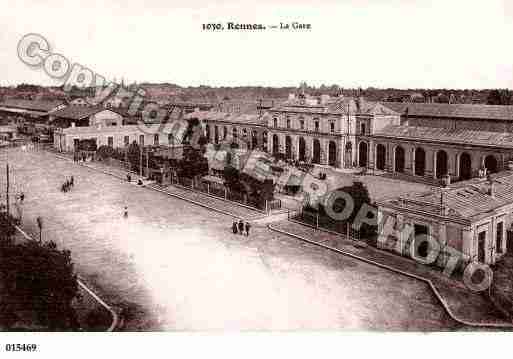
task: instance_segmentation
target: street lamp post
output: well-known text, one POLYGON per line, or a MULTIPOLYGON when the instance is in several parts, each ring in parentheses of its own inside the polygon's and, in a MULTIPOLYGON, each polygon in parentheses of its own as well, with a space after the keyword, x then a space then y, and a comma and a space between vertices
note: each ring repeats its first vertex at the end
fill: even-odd
POLYGON ((39 215, 36 219, 39 230, 39 243, 42 243, 42 232, 43 222, 41 217, 39 215))

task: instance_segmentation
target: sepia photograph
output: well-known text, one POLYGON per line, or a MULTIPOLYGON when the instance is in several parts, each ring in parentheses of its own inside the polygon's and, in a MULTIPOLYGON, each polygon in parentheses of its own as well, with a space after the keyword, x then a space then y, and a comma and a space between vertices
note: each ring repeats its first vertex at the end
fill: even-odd
POLYGON ((327 356, 352 343, 381 356, 388 340, 417 350, 427 341, 442 348, 464 339, 470 356, 478 337, 504 342, 478 346, 488 357, 506 343, 513 328, 513 46, 513 3, 506 1, 307 0, 247 1, 165 0, 125 1, 0 0, 0 352, 3 357, 16 352, 58 357, 56 339, 70 351, 121 356, 146 355, 138 345, 183 345, 180 350, 205 350, 190 357, 282 357, 291 355, 304 356, 327 356), (315 340, 325 341, 320 352, 300 349, 315 340), (212 342, 235 351, 229 354, 207 349, 212 342))

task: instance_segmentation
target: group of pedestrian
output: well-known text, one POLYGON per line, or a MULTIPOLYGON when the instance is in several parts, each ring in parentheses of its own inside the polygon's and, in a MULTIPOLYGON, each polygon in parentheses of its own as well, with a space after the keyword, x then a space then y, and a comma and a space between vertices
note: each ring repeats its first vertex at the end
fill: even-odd
POLYGON ((61 189, 62 192, 67 192, 73 188, 74 186, 74 177, 72 176, 68 179, 67 177, 64 183, 62 184, 61 189))
POLYGON ((249 222, 246 222, 244 223, 241 218, 239 221, 235 220, 232 225, 232 230, 234 234, 240 233, 238 234, 243 235, 249 236, 251 226, 249 222))
POLYGON ((19 203, 23 204, 25 197, 25 196, 24 192, 20 192, 16 197, 16 198, 19 202, 19 203))
POLYGON ((73 158, 74 162, 77 163, 81 162, 86 162, 87 158, 87 154, 84 152, 75 152, 73 158))

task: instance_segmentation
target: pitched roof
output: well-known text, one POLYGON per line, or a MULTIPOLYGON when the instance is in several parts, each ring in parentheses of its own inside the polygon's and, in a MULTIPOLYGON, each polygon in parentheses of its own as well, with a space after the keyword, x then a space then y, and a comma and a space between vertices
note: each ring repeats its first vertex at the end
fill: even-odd
POLYGON ((65 103, 64 101, 60 100, 35 100, 13 99, 6 99, 0 102, 0 107, 8 107, 35 111, 48 112, 65 103))
POLYGON ((267 120, 267 115, 250 114, 240 113, 232 113, 213 111, 195 111, 184 116, 185 119, 193 118, 197 118, 200 120, 206 120, 223 121, 233 123, 251 125, 262 125, 266 124, 267 120))
POLYGON ((375 136, 390 137, 398 139, 403 139, 419 141, 427 141, 448 143, 461 144, 470 144, 490 147, 513 148, 513 133, 505 132, 497 132, 463 129, 453 129, 433 127, 424 127, 400 125, 389 125, 374 133, 375 136))
POLYGON ((446 210, 443 216, 458 220, 470 221, 479 219, 490 215, 491 212, 507 205, 513 204, 513 171, 505 171, 491 176, 494 183, 494 196, 489 195, 490 183, 485 179, 481 178, 477 178, 467 181, 457 183, 445 189, 436 188, 430 191, 392 199, 381 204, 386 207, 389 206, 400 207, 407 211, 421 211, 428 212, 434 215, 442 215, 442 203, 446 210))
POLYGON ((501 121, 508 120, 508 121, 513 120, 513 106, 499 105, 465 104, 426 103, 412 103, 390 102, 382 102, 383 105, 403 115, 413 116, 432 117, 459 118, 478 119, 501 120, 501 121))
POLYGON ((339 98, 329 98, 326 103, 322 104, 308 105, 310 104, 299 104, 296 102, 286 102, 281 105, 271 108, 271 111, 290 112, 324 114, 347 115, 399 115, 396 111, 377 102, 365 100, 363 97, 359 98, 347 97, 343 97, 339 98))
POLYGON ((72 105, 64 108, 60 110, 54 112, 53 115, 59 118, 62 118, 76 120, 87 118, 99 112, 105 111, 109 111, 116 112, 115 110, 111 109, 107 109, 101 106, 76 106, 72 105))

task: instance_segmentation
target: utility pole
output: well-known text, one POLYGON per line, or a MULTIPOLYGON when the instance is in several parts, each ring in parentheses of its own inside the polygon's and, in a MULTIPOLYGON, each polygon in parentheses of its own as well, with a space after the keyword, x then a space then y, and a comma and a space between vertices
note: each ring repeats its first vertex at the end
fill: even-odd
POLYGON ((146 176, 149 177, 149 153, 150 152, 146 151, 146 176))
POLYGON ((6 206, 7 214, 9 217, 10 213, 10 208, 9 191, 10 187, 9 170, 9 165, 7 162, 6 167, 6 206))
POLYGON ((140 177, 144 176, 143 175, 142 172, 143 172, 142 168, 143 156, 143 148, 142 143, 139 147, 140 157, 140 177))

